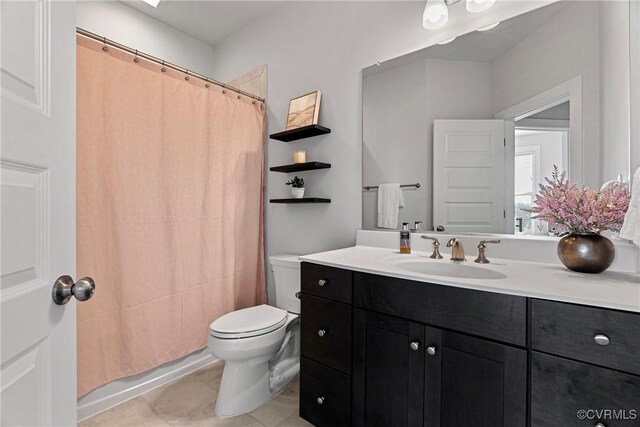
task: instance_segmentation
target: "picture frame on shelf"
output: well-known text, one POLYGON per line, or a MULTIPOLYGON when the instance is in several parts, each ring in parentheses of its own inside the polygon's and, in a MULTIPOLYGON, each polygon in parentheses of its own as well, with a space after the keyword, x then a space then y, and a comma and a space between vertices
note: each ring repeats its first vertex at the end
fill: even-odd
POLYGON ((321 96, 321 91, 318 90, 313 92, 291 99, 287 117, 286 130, 290 130, 318 124, 321 96))

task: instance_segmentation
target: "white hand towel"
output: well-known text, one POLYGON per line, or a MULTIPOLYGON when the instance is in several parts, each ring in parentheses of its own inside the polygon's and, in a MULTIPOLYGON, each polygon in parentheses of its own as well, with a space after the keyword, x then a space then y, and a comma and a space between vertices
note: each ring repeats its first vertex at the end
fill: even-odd
POLYGON ((621 238, 631 240, 636 244, 640 244, 640 167, 635 172, 632 182, 631 191, 631 197, 629 205, 619 236, 621 238))
POLYGON ((404 199, 400 188, 400 184, 394 183, 388 184, 380 184, 378 190, 378 213, 377 224, 379 228, 384 228, 397 229, 398 221, 399 208, 404 206, 404 199))

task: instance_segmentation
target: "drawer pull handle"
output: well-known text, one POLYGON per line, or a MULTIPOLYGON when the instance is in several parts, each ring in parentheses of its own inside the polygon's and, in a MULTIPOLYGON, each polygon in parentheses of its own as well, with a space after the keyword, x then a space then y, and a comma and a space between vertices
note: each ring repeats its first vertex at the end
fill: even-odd
POLYGON ((317 333, 319 337, 324 337, 326 334, 326 330, 322 329, 319 329, 317 333))
POLYGON ((317 401, 318 405, 323 405, 323 404, 325 400, 325 398, 321 396, 317 398, 317 401))
POLYGON ((414 341, 410 343, 410 349, 414 351, 417 351, 419 349, 420 345, 418 341, 414 341))
POLYGON ((436 354, 436 347, 434 346, 429 346, 428 345, 427 350, 428 355, 433 356, 436 354))
POLYGON ((597 334, 596 336, 595 334, 594 340, 596 343, 597 344, 602 346, 606 346, 610 344, 610 340, 609 337, 603 334, 597 334))
POLYGON ((318 281, 318 285, 321 287, 325 286, 328 282, 326 279, 321 279, 318 281))

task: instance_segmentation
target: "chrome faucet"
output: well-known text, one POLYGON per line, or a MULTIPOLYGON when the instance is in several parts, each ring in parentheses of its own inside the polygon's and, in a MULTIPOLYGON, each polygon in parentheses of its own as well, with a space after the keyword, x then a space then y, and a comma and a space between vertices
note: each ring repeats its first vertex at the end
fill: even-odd
POLYGON ((443 258, 439 251, 440 244, 438 239, 435 237, 423 235, 422 236, 423 239, 429 239, 433 241, 433 252, 430 258, 435 259, 441 259, 443 258))
POLYGON ((466 261, 464 250, 462 242, 455 238, 450 238, 445 246, 452 248, 452 252, 451 259, 453 261, 466 261))
POLYGON ((484 245, 487 243, 499 243, 502 241, 498 240, 481 240, 477 246, 478 250, 478 255, 474 262, 479 263, 490 263, 490 261, 486 258, 485 253, 486 246, 484 245))

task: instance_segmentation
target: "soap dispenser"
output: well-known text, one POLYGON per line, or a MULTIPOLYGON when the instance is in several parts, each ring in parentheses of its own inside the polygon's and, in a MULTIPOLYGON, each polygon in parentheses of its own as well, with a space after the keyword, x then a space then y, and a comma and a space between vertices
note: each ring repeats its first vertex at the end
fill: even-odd
POLYGON ((404 222, 402 226, 402 230, 400 232, 400 254, 411 254, 411 236, 408 223, 404 222))

